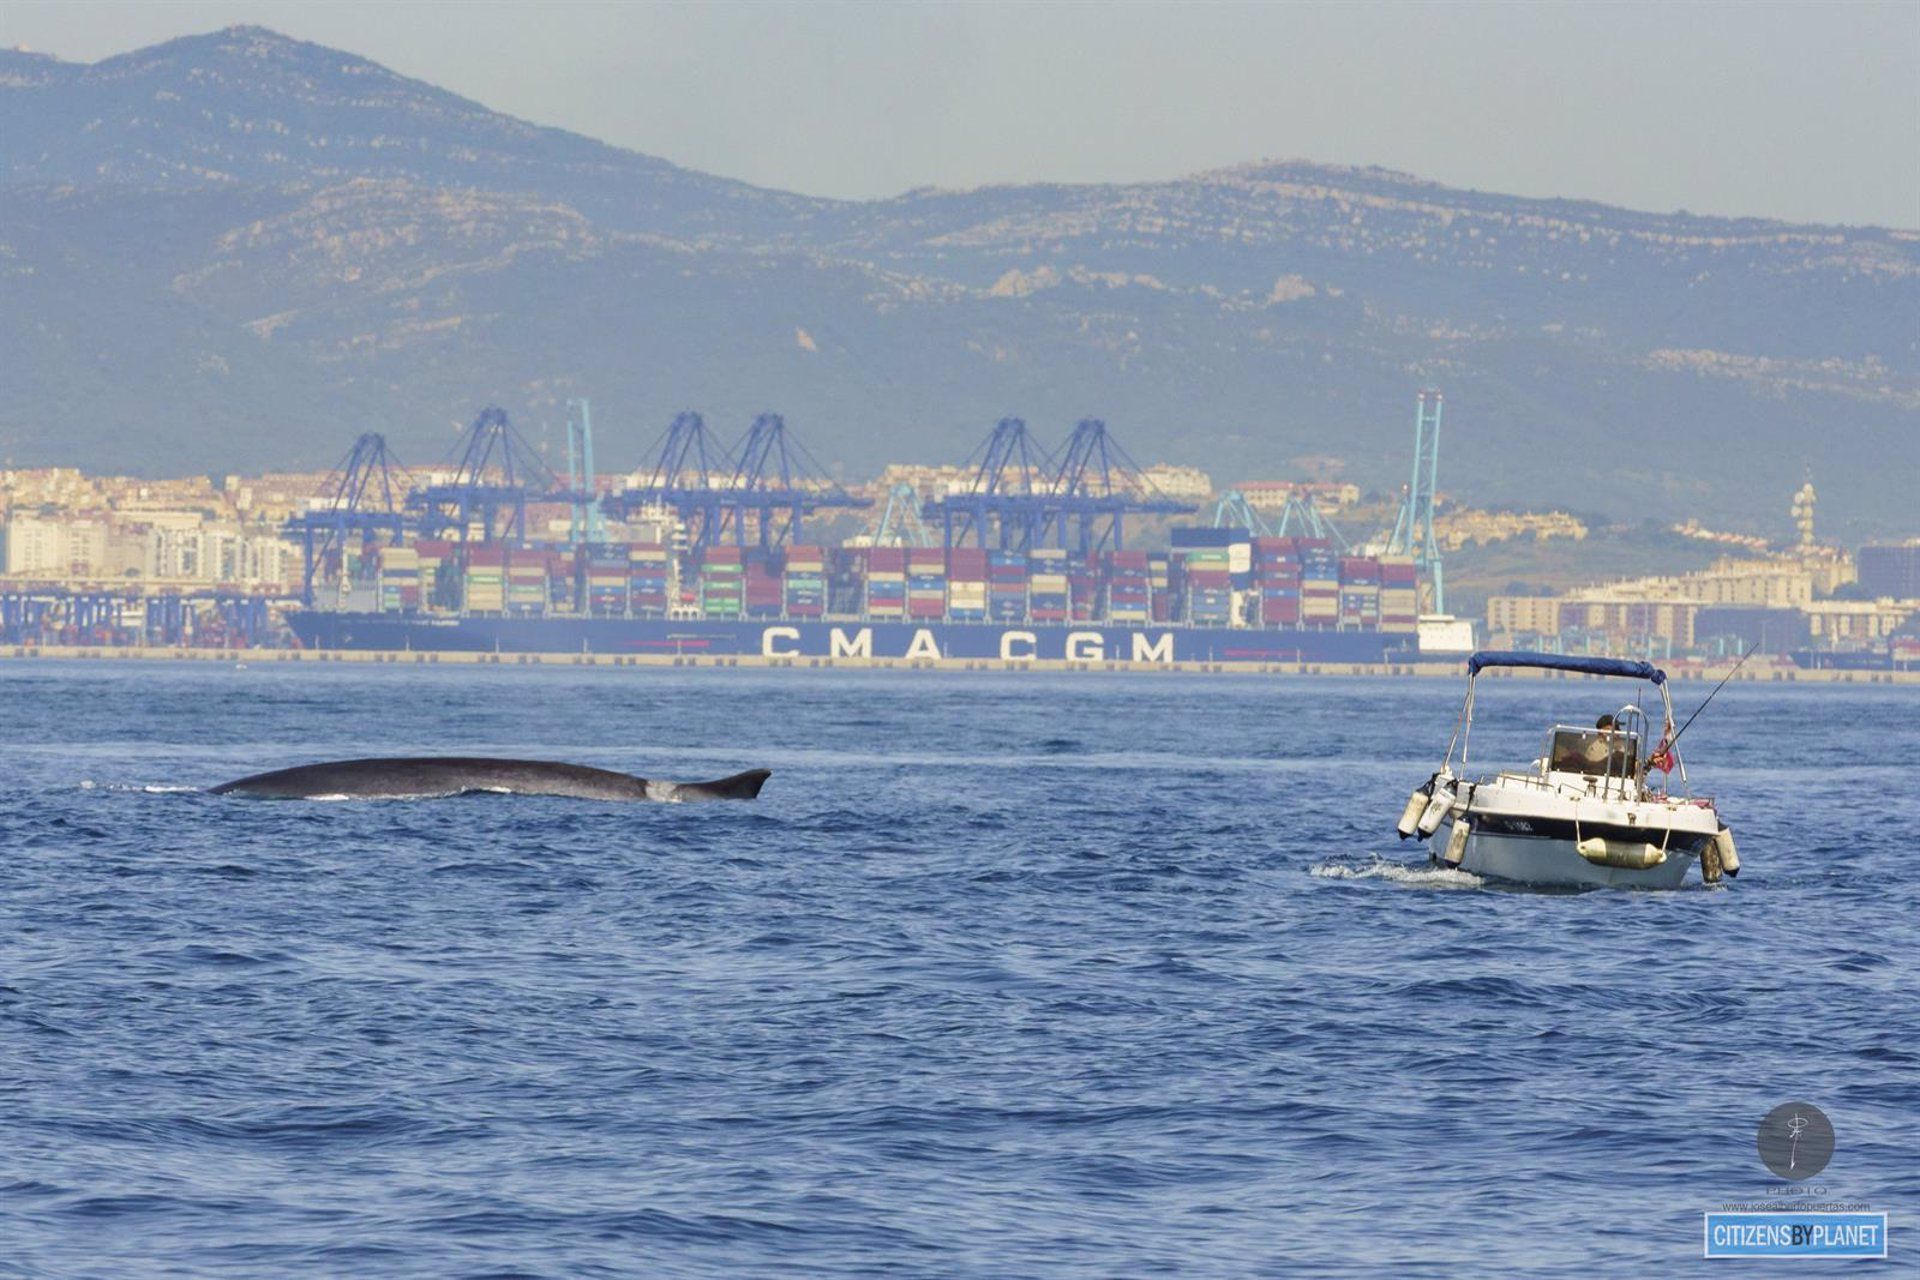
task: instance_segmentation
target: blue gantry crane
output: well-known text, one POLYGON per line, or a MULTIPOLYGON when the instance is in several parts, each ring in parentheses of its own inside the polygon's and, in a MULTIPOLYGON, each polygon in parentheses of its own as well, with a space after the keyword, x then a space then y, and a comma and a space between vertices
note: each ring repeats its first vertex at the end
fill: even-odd
POLYGON ((1139 467, 1111 436, 1103 420, 1090 418, 1077 422, 1049 484, 1037 541, 1043 543, 1051 532, 1060 548, 1068 545, 1070 525, 1079 550, 1085 555, 1100 550, 1117 550, 1124 546, 1124 517, 1131 514, 1159 515, 1194 514, 1196 506, 1167 499, 1145 480, 1139 467))
POLYGON ((992 540, 1002 549, 1031 549, 1052 542, 1064 549, 1071 543, 1084 554, 1124 545, 1124 517, 1133 514, 1188 514, 1197 508, 1171 500, 1156 491, 1098 418, 1080 420, 1057 460, 1045 459, 1021 419, 1002 419, 977 455, 983 457, 967 489, 928 503, 924 513, 940 523, 949 547, 974 539, 983 548, 992 540))
POLYGON ((409 500, 422 536, 474 541, 519 540, 527 538, 526 509, 530 501, 573 501, 579 496, 549 469, 512 425, 505 410, 491 405, 481 411, 465 435, 452 482, 415 489, 409 500))
POLYGON ((852 509, 872 506, 871 500, 856 498, 830 479, 776 413, 763 413, 756 418, 734 450, 717 447, 698 413, 682 412, 669 427, 645 482, 608 498, 605 506, 623 515, 655 505, 675 511, 685 527, 689 546, 694 552, 727 540, 744 547, 752 538, 763 550, 797 537, 803 520, 820 509, 852 509))
POLYGON ((329 475, 312 507, 287 519, 282 532, 300 541, 303 555, 302 601, 311 608, 315 599, 315 580, 323 566, 345 551, 350 536, 358 536, 363 545, 385 535, 391 542, 402 538, 405 526, 402 498, 406 486, 396 482, 407 475, 380 433, 368 432, 360 435, 348 453, 329 475))
POLYGON ((731 480, 733 465, 730 455, 712 438, 700 413, 685 410, 675 416, 652 454, 653 460, 644 482, 607 497, 601 505, 613 518, 624 519, 652 507, 674 511, 684 527, 689 546, 706 546, 717 540, 726 510, 724 490, 731 480))
POLYGON ((804 518, 821 509, 857 509, 872 506, 871 499, 856 498, 837 483, 826 478, 824 470, 789 431, 781 414, 763 413, 755 419, 735 453, 737 464, 727 494, 735 543, 744 546, 747 540, 746 516, 755 516, 759 545, 765 549, 797 537, 804 518))
POLYGON ((1023 419, 1008 416, 998 422, 983 445, 966 460, 980 459, 966 487, 959 492, 943 495, 922 507, 922 517, 939 523, 946 548, 962 545, 971 537, 982 549, 988 545, 990 529, 1001 551, 1035 544, 1045 484, 1046 451, 1037 444, 1023 419))

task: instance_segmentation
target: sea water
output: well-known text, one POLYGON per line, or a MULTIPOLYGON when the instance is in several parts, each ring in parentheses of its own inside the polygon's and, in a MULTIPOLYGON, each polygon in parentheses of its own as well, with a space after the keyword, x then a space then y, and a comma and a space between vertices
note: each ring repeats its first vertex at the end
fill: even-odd
MULTIPOLYGON (((1896 1258, 1920 1197, 1919 859, 1920 690, 1734 684, 1681 742, 1695 791, 1716 797, 1743 855, 1738 882, 1669 892, 1522 893, 1440 869, 1392 833, 1406 794, 1439 764, 1463 687, 1437 680, 400 667, 33 662, 1 663, 0 922, 0 1273, 27 1275, 602 1276, 1655 1275, 1700 1268, 1702 1211, 1789 1192, 1757 1159, 1756 1126, 1781 1101, 1820 1106, 1837 1134, 1819 1194, 1892 1212, 1896 1258), (654 807, 515 797, 323 804, 214 797, 198 789, 238 775, 325 758, 434 753, 549 757, 682 781, 773 768, 757 803, 654 807)), ((1482 682, 1474 767, 1531 760, 1554 719, 1584 724, 1633 695, 1630 684, 1582 680, 1482 682)), ((1706 688, 1677 689, 1683 716, 1706 688)))

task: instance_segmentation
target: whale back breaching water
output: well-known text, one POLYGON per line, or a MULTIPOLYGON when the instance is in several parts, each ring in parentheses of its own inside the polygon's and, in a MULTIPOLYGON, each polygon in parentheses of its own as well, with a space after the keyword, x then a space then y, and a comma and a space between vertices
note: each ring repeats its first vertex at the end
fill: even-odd
POLYGON ((360 759, 305 765, 245 777, 210 788, 212 793, 283 799, 398 799, 435 798, 477 793, 556 796, 604 801, 677 803, 716 800, 750 800, 756 798, 771 771, 758 768, 713 781, 684 783, 647 779, 619 772, 558 762, 486 758, 424 757, 360 759))

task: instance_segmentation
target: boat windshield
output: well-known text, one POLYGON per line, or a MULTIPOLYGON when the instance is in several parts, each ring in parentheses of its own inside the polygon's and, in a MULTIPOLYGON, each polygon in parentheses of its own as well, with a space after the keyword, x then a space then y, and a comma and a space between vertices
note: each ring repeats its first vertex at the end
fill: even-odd
POLYGON ((1635 775, 1638 758, 1638 735, 1633 733, 1564 727, 1556 727, 1553 732, 1548 763, 1552 771, 1598 776, 1626 778, 1635 775))

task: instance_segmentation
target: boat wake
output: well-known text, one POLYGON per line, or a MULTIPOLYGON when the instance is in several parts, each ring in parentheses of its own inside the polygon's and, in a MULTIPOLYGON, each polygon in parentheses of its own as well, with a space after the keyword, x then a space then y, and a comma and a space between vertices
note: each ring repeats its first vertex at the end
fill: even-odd
POLYGON ((1313 864, 1309 873, 1316 878, 1346 880, 1381 880, 1404 887, 1438 890, 1458 890, 1479 888, 1485 883, 1482 877, 1461 870, 1432 866, 1426 863, 1402 863, 1381 858, 1376 855, 1366 859, 1332 858, 1313 864))

